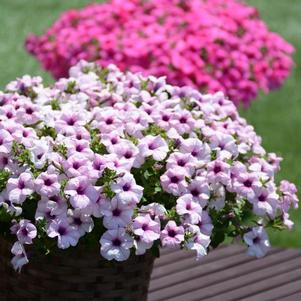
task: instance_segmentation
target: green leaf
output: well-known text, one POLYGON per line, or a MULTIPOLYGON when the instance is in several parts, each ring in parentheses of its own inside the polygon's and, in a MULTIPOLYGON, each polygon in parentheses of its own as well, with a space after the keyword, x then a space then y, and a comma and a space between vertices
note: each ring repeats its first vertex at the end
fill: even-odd
POLYGON ((67 158, 67 152, 68 150, 65 144, 57 144, 59 145, 54 145, 53 149, 54 151, 59 153, 60 154, 65 158, 67 158))
POLYGON ((37 130, 37 133, 39 137, 48 136, 53 137, 51 138, 56 139, 57 135, 57 133, 55 129, 55 128, 47 126, 48 125, 44 125, 44 127, 40 129, 37 130))
POLYGON ((76 86, 76 81, 69 81, 67 85, 67 88, 65 90, 66 93, 71 94, 75 94, 77 92, 75 88, 76 86))
POLYGON ((50 104, 52 108, 52 110, 60 110, 60 106, 59 101, 58 99, 53 99, 50 103, 50 104))
POLYGON ((9 172, 6 170, 1 170, 0 173, 0 191, 4 190, 7 184, 7 182, 10 176, 10 172, 9 172))

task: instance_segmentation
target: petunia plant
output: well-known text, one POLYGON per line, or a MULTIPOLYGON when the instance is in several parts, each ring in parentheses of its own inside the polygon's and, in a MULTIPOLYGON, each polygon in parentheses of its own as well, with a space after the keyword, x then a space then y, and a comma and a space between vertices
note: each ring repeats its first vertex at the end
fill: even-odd
POLYGON ((215 248, 226 240, 240 238, 247 246, 249 254, 261 257, 268 251, 269 243, 265 228, 283 229, 292 227, 293 223, 289 218, 289 209, 298 207, 295 185, 286 181, 276 182, 275 178, 281 159, 272 153, 267 153, 261 145, 261 139, 244 119, 240 117, 234 104, 221 93, 204 95, 192 88, 182 88, 166 84, 165 78, 145 77, 139 74, 123 73, 113 65, 103 70, 96 64, 82 61, 70 69, 70 77, 61 79, 50 87, 44 85, 41 78, 25 76, 8 84, 5 91, 0 93, 0 232, 1 238, 12 242, 12 265, 19 271, 29 260, 31 256, 41 256, 79 245, 87 248, 99 246, 101 255, 108 260, 125 261, 133 254, 140 255, 150 251, 157 255, 160 248, 181 248, 195 251, 197 259, 203 257, 210 249, 215 248))
POLYGON ((93 61, 104 67, 111 63, 116 64, 123 71, 128 70, 158 76, 167 76, 168 83, 182 86, 187 85, 195 87, 203 93, 222 91, 237 105, 241 103, 247 105, 256 98, 259 91, 268 92, 281 86, 293 67, 292 53, 295 49, 279 35, 270 31, 261 19, 256 9, 239 0, 146 0, 111 0, 104 3, 93 4, 78 10, 66 11, 42 36, 29 35, 26 41, 26 49, 39 60, 45 69, 49 71, 57 78, 67 76, 70 67, 82 59, 93 61))

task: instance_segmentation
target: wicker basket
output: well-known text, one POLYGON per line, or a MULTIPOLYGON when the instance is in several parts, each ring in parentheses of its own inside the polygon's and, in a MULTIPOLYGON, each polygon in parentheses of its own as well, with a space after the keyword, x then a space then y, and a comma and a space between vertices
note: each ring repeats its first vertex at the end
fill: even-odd
POLYGON ((50 257, 32 258, 29 264, 23 268, 21 274, 14 272, 10 263, 11 257, 9 245, 0 239, 0 300, 15 301, 13 300, 28 301, 46 301, 50 300, 79 301, 97 300, 102 301, 146 301, 149 282, 154 260, 154 257, 149 253, 142 256, 133 256, 128 260, 122 263, 112 262, 108 262, 100 257, 99 250, 91 251, 87 251, 77 248, 73 249, 71 253, 50 257))

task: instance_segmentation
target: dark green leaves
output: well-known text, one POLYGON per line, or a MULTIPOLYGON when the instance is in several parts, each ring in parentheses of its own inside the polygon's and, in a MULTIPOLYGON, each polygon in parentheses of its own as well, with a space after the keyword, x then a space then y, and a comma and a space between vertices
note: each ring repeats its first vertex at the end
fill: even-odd
POLYGON ((210 210, 210 214, 214 228, 213 228, 211 245, 214 249, 226 239, 229 238, 233 238, 238 236, 242 236, 247 231, 248 227, 256 222, 255 216, 252 212, 252 205, 245 200, 236 201, 235 194, 227 192, 225 205, 223 209, 219 210, 211 208, 210 210))
POLYGON ((46 125, 43 126, 45 127, 41 127, 43 128, 37 130, 37 133, 39 137, 48 136, 53 137, 51 138, 56 139, 57 135, 56 130, 53 128, 46 125))
MULTIPOLYGON (((99 137, 99 130, 97 129, 90 129, 91 140, 90 147, 93 152, 99 154, 104 155, 102 154, 107 154, 107 151, 105 145, 101 143, 101 141, 99 137)), ((89 131, 89 128, 88 129, 89 131)))
POLYGON ((67 152, 68 150, 66 146, 64 145, 66 144, 59 144, 57 145, 56 145, 53 147, 54 151, 59 153, 60 154, 65 158, 67 158, 67 152))
POLYGON ((96 182, 96 186, 102 186, 102 190, 105 195, 109 198, 113 198, 115 195, 115 193, 111 190, 111 186, 112 182, 116 179, 117 175, 117 172, 108 168, 105 168, 102 175, 96 182))
POLYGON ((53 99, 50 103, 52 110, 60 110, 59 100, 57 99, 53 99))
POLYGON ((12 152, 15 158, 20 166, 26 165, 31 166, 33 165, 30 158, 30 153, 23 145, 18 143, 14 141, 12 147, 12 152))
POLYGON ((71 94, 75 94, 77 92, 76 89, 76 81, 69 81, 66 89, 65 90, 66 93, 71 94))
POLYGON ((2 191, 6 187, 8 179, 9 179, 10 174, 9 172, 5 170, 1 170, 0 173, 0 191, 2 191))

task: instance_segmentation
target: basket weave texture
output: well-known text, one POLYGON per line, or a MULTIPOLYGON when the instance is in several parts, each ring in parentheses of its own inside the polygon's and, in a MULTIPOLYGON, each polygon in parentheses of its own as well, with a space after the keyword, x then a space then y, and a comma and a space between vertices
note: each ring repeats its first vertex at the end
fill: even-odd
POLYGON ((154 257, 150 253, 140 256, 131 256, 129 260, 122 262, 109 262, 101 257, 98 250, 88 251, 83 249, 77 248, 65 254, 35 258, 31 258, 30 263, 22 269, 20 274, 15 272, 12 268, 10 263, 11 257, 9 244, 0 238, 0 300, 3 301, 58 301, 62 300, 67 301, 86 301, 90 300, 107 301, 146 301, 151 272, 153 267, 154 257))

